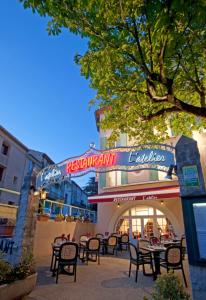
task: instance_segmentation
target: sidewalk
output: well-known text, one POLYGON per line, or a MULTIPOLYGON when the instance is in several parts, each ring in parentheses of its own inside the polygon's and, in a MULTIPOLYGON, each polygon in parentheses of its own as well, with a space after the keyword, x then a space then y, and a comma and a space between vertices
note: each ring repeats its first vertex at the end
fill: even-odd
POLYGON ((91 262, 87 265, 79 262, 77 269, 77 279, 76 284, 73 280, 73 276, 59 275, 59 284, 55 284, 55 278, 51 277, 51 273, 49 270, 50 258, 44 258, 38 262, 38 279, 37 286, 31 294, 24 299, 27 300, 85 300, 105 300, 109 299, 116 300, 143 300, 144 295, 151 299, 151 294, 154 283, 152 277, 144 276, 142 272, 141 267, 138 276, 138 282, 135 284, 135 271, 133 271, 130 278, 128 277, 129 261, 125 255, 117 257, 105 256, 101 257, 99 266, 97 263, 91 262))

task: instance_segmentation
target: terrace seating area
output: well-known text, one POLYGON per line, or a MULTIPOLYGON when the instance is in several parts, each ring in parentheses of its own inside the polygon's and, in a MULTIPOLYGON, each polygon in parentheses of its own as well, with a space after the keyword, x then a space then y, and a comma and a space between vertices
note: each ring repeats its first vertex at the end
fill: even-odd
POLYGON ((181 270, 177 273, 181 276, 181 271, 183 276, 181 278, 187 287, 189 280, 188 275, 185 276, 185 269, 187 269, 187 261, 183 261, 183 247, 185 251, 183 239, 177 241, 158 239, 153 238, 149 240, 144 239, 136 240, 136 245, 129 242, 129 236, 116 234, 106 235, 99 233, 93 236, 87 232, 79 237, 79 241, 70 241, 70 235, 66 239, 65 235, 55 237, 51 247, 50 267, 47 271, 47 280, 49 276, 52 281, 52 276, 56 279, 56 283, 66 282, 71 283, 71 279, 66 279, 60 274, 72 276, 74 281, 79 281, 79 272, 82 267, 86 267, 90 265, 96 265, 98 272, 101 272, 103 263, 103 265, 109 261, 116 268, 117 261, 124 262, 124 269, 122 269, 124 276, 128 276, 131 282, 145 281, 144 277, 150 277, 149 281, 152 288, 154 281, 160 273, 168 272, 171 269, 176 271, 181 270), (178 263, 176 258, 174 258, 174 249, 178 251, 179 249, 178 263), (49 275, 49 270, 51 271, 50 276, 49 275), (123 245, 125 249, 123 250, 123 245))
MULTIPOLYGON (((37 288, 25 299, 71 299, 86 299, 117 299, 119 300, 128 298, 133 299, 141 299, 145 296, 150 300, 152 291, 155 281, 155 271, 154 250, 157 245, 151 245, 150 241, 143 240, 143 243, 140 239, 136 245, 129 243, 127 250, 123 251, 120 246, 121 236, 116 235, 117 243, 115 251, 101 252, 101 246, 105 247, 111 235, 105 237, 104 234, 96 236, 89 236, 89 234, 85 234, 80 237, 78 241, 74 242, 63 239, 56 239, 56 244, 52 243, 51 252, 51 256, 42 257, 37 261, 38 269, 38 279, 37 288), (54 254, 54 246, 59 246, 59 252, 55 269, 52 270, 54 278, 50 270, 51 260, 54 254), (134 254, 140 258, 138 262, 138 275, 137 272, 134 254), (68 249, 71 245, 74 249, 68 249), (66 260, 62 262, 62 258, 66 260)), ((187 290, 190 292, 190 286, 187 259, 182 261, 188 286, 187 290)), ((175 272, 184 284, 181 270, 175 270, 175 272)), ((167 272, 167 269, 160 267, 162 274, 167 272)), ((169 245, 166 249, 173 246, 169 245)), ((166 253, 165 249, 162 253, 166 253)))

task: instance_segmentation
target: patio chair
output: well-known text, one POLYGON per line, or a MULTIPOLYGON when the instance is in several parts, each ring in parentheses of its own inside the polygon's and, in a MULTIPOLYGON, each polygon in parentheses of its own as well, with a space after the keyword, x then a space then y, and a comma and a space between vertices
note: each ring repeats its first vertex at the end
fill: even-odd
POLYGON ((150 251, 144 249, 144 247, 146 247, 150 246, 150 241, 145 239, 140 239, 138 242, 138 250, 143 257, 143 255, 145 256, 149 256, 149 257, 151 256, 151 252, 148 252, 150 251))
MULTIPOLYGON (((52 249, 52 256, 51 260, 50 271, 53 271, 55 264, 56 266, 56 260, 58 259, 59 251, 59 247, 58 248, 53 246, 52 249), (53 265, 54 263, 54 266, 53 265)), ((57 236, 59 237, 55 237, 54 240, 53 244, 56 245, 54 244, 58 245, 59 243, 59 245, 63 242, 66 242, 67 240, 67 238, 62 236, 57 236)))
POLYGON ((99 239, 95 237, 94 238, 90 238, 87 243, 87 245, 84 249, 83 247, 83 254, 82 261, 86 261, 88 265, 88 261, 95 261, 95 263, 98 259, 98 264, 100 264, 100 239, 99 239), (95 260, 92 259, 93 255, 95 255, 95 260))
POLYGON ((81 257, 81 252, 87 245, 88 239, 87 235, 81 235, 79 241, 79 256, 81 259, 80 255, 81 257))
POLYGON ((100 239, 100 247, 101 249, 100 251, 103 255, 104 253, 105 242, 104 235, 102 233, 98 233, 95 235, 97 236, 95 237, 100 239))
POLYGON ((171 268, 174 272, 174 270, 182 270, 183 277, 185 285, 187 288, 187 283, 184 271, 183 264, 182 254, 182 250, 181 246, 171 245, 173 246, 170 246, 166 249, 164 261, 162 258, 160 262, 160 266, 167 269, 167 273, 171 268))
POLYGON ((152 258, 151 256, 145 256, 140 253, 142 252, 139 252, 136 246, 130 243, 129 244, 130 259, 129 274, 129 278, 131 274, 131 270, 132 264, 136 266, 136 270, 135 281, 136 283, 137 281, 139 266, 142 265, 143 270, 143 274, 146 276, 153 276, 154 279, 154 272, 152 258), (145 270, 145 265, 149 265, 152 270, 152 273, 146 273, 145 270))
POLYGON ((96 238, 103 239, 104 237, 105 236, 101 233, 97 233, 96 236, 96 238))
POLYGON ((129 240, 129 235, 125 233, 126 234, 121 235, 120 242, 119 243, 121 252, 123 249, 125 245, 125 250, 128 250, 129 240))
POLYGON ((109 237, 105 244, 105 251, 107 254, 111 254, 114 255, 115 250, 116 252, 116 256, 117 254, 118 239, 117 237, 112 235, 112 236, 109 237), (112 250, 112 252, 111 252, 107 250, 112 250))
POLYGON ((60 246, 59 256, 57 269, 56 270, 56 283, 58 283, 58 279, 60 272, 60 271, 64 274, 71 275, 69 276, 74 276, 74 280, 76 283, 76 270, 77 264, 78 250, 78 246, 76 243, 70 242, 66 242, 60 246), (70 272, 70 266, 74 267, 73 268, 72 272, 70 272), (69 267, 69 271, 65 270, 65 267, 69 267))
POLYGON ((181 239, 180 245, 182 249, 182 259, 184 260, 185 259, 185 255, 187 251, 186 239, 187 238, 183 237, 181 239))

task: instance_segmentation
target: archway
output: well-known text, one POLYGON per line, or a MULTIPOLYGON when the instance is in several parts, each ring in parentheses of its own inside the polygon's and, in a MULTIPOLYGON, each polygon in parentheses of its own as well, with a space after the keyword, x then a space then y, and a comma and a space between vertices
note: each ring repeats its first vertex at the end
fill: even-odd
MULTIPOLYGON (((112 232, 116 231, 118 223, 122 216, 130 222, 129 227, 129 233, 132 239, 135 227, 141 229, 141 236, 142 236, 144 228, 149 219, 155 219, 158 223, 153 222, 153 232, 158 236, 158 224, 161 221, 156 219, 166 219, 168 226, 171 225, 168 229, 172 231, 176 235, 180 236, 184 233, 182 225, 180 220, 178 220, 174 213, 169 210, 165 205, 162 206, 159 202, 152 200, 147 200, 146 205, 144 200, 141 200, 134 204, 130 202, 125 203, 118 208, 113 214, 108 225, 108 232, 112 232), (148 214, 144 216, 142 211, 139 216, 134 214, 134 208, 144 208, 148 209, 148 214), (133 224, 131 223, 133 219, 133 224)), ((164 226, 163 222, 161 225, 160 228, 164 226)), ((164 228, 164 230, 168 228, 164 228)))

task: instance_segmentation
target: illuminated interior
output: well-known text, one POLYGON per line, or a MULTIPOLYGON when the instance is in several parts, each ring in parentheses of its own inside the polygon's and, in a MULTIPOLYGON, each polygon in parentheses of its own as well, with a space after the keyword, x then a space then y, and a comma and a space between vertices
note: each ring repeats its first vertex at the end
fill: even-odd
POLYGON ((174 231, 172 225, 168 219, 161 211, 157 209, 152 207, 142 206, 136 206, 126 211, 118 220, 116 227, 116 231, 122 233, 127 233, 132 235, 134 239, 139 238, 149 238, 153 236, 159 236, 163 234, 173 235, 174 231))

